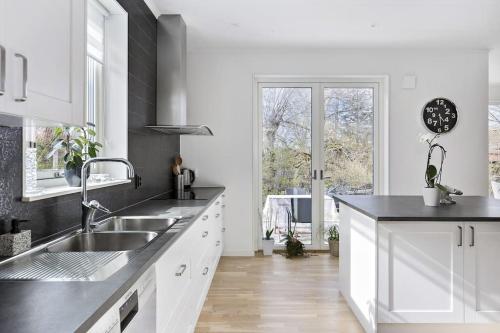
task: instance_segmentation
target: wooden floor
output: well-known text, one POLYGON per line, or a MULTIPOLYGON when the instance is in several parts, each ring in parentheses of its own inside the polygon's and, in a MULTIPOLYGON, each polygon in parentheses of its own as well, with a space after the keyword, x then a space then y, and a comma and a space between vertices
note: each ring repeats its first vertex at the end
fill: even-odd
POLYGON ((316 255, 307 258, 289 259, 275 253, 272 257, 222 257, 200 316, 196 330, 197 333, 218 332, 247 332, 320 333, 324 332, 363 333, 362 329, 340 293, 338 283, 338 260, 324 254, 316 255))

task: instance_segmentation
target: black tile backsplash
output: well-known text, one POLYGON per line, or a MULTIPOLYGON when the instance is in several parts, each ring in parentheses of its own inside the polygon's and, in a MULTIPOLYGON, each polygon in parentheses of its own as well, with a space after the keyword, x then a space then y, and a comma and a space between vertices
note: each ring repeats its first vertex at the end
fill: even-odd
MULTIPOLYGON (((113 210, 117 210, 141 201, 155 195, 172 189, 173 181, 169 167, 175 154, 179 149, 179 136, 167 136, 145 129, 144 125, 150 125, 156 123, 156 19, 143 0, 117 0, 128 13, 129 26, 128 53, 129 68, 128 97, 129 110, 128 157, 135 167, 136 171, 142 178, 142 185, 137 191, 132 183, 89 191, 89 198, 97 199, 105 206, 113 210)), ((16 126, 16 118, 8 116, 0 116, 0 217, 14 216, 28 219, 31 221, 23 227, 32 230, 32 240, 36 241, 80 224, 81 209, 80 204, 80 194, 66 195, 29 203, 21 203, 22 189, 22 128, 20 123, 16 126)), ((5 226, 0 232, 7 231, 5 226)))

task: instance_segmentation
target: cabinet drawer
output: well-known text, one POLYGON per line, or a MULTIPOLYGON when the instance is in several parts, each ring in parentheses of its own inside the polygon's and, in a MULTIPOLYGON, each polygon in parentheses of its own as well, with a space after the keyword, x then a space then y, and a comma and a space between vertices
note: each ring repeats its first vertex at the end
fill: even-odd
POLYGON ((158 262, 156 267, 157 269, 157 332, 163 333, 168 331, 169 324, 173 315, 177 309, 188 289, 190 283, 191 265, 189 254, 185 250, 186 237, 182 237, 174 245, 158 262))
POLYGON ((191 254, 193 266, 196 266, 204 257, 214 236, 214 231, 212 225, 213 218, 211 218, 209 212, 205 212, 195 223, 197 224, 190 231, 189 238, 191 246, 191 254))

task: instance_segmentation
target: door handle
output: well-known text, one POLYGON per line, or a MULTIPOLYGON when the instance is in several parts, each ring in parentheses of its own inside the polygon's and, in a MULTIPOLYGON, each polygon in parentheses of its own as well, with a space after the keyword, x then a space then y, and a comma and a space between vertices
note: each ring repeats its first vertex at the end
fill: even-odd
POLYGON ((220 214, 218 213, 214 216, 217 218, 221 217, 220 216, 220 214))
POLYGON ((0 92, 0 96, 4 95, 5 93, 5 89, 6 71, 6 52, 5 48, 1 44, 0 46, 0 92))
POLYGON ((204 215, 202 218, 203 221, 206 221, 208 219, 208 215, 204 215))
POLYGON ((471 232, 471 241, 469 245, 471 247, 473 247, 475 244, 475 230, 473 226, 470 226, 471 232))
POLYGON ((324 171, 322 170, 320 170, 320 180, 331 179, 331 177, 324 177, 324 171))
POLYGON ((209 270, 209 268, 207 267, 205 267, 203 273, 201 274, 206 275, 207 275, 207 274, 209 270))
POLYGON ((463 243, 463 232, 462 232, 463 230, 461 226, 458 226, 459 232, 459 242, 458 247, 461 247, 463 243))
POLYGON ((206 238, 208 235, 208 231, 204 231, 202 234, 202 238, 206 238))
POLYGON ((179 268, 179 270, 174 274, 177 276, 182 276, 185 271, 187 267, 187 265, 186 264, 182 264, 179 268))
POLYGON ((16 98, 15 101, 18 102, 25 102, 28 98, 28 91, 27 87, 28 75, 28 59, 23 55, 15 52, 14 56, 22 59, 23 72, 22 83, 23 81, 22 95, 20 98, 16 98))
POLYGON ((313 170, 312 179, 315 180, 317 179, 317 170, 313 170))

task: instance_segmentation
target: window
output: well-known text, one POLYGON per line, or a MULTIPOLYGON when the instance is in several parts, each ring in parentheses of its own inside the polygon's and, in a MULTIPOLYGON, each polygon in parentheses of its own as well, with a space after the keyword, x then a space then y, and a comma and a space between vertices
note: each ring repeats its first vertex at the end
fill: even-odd
MULTIPOLYGON (((88 0, 87 7, 86 107, 86 124, 96 132, 90 139, 104 144, 99 155, 104 155, 127 158, 127 141, 128 47, 127 43, 128 35, 128 19, 127 12, 120 6, 116 0, 88 0)), ((48 123, 38 120, 25 120, 25 127, 24 134, 25 142, 23 199, 29 201, 42 193, 57 192, 56 188, 68 187, 64 178, 64 150, 52 152, 56 128, 68 125, 48 123)), ((111 182, 124 178, 125 172, 113 166, 104 166, 93 167, 91 172, 100 174, 90 178, 90 182, 97 181, 101 184, 103 180, 111 182)))
POLYGON ((490 181, 492 193, 496 198, 500 198, 500 101, 496 103, 490 103, 488 112, 489 128, 489 171, 490 181))
MULTIPOLYGON (((86 94, 87 98, 86 105, 86 122, 91 127, 97 129, 97 135, 91 139, 98 141, 100 140, 102 132, 101 128, 104 96, 103 71, 104 67, 105 45, 105 23, 109 13, 98 1, 94 0, 88 2, 87 25, 87 55, 86 94)), ((54 136, 54 127, 36 127, 34 135, 36 144, 37 180, 40 187, 62 184, 62 181, 48 181, 64 177, 64 151, 60 150, 49 156, 49 154, 52 150, 52 143, 54 136)))

